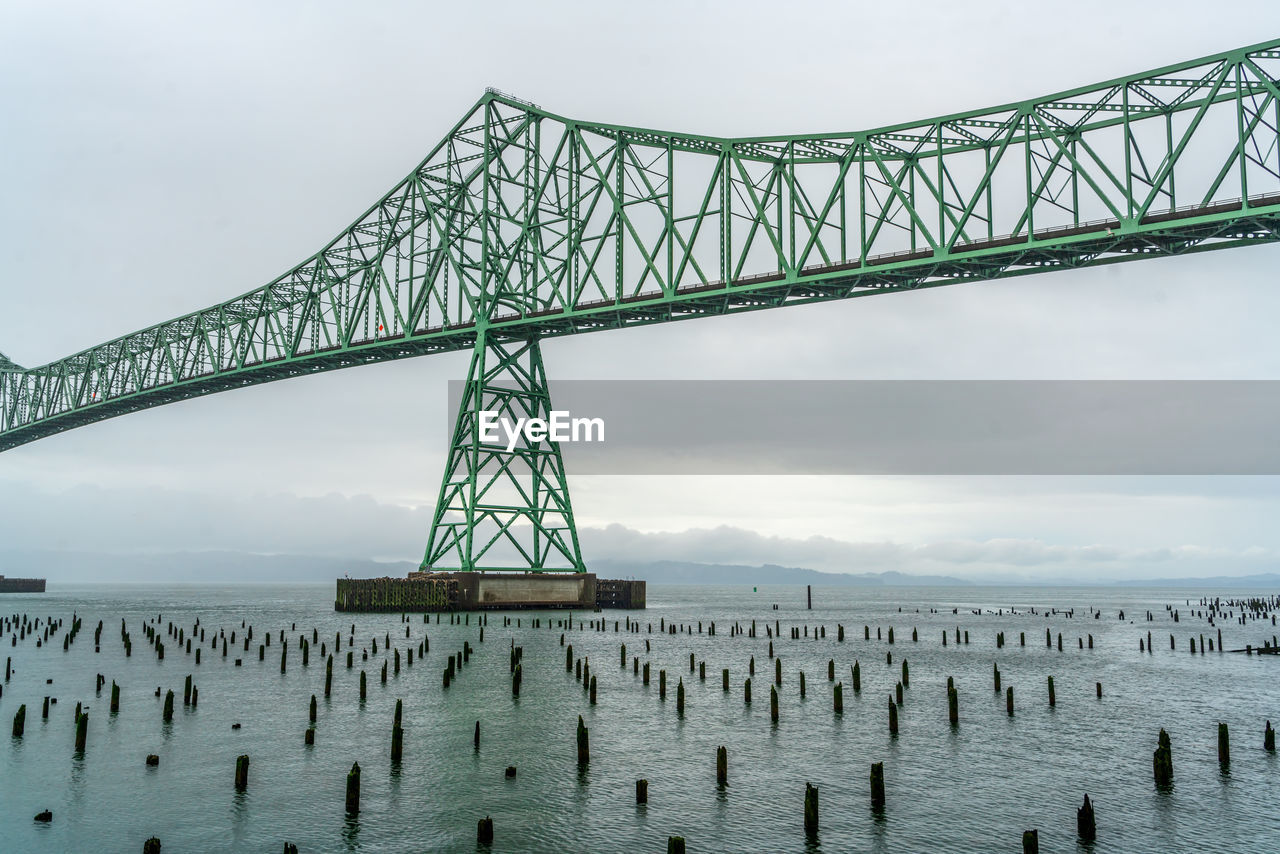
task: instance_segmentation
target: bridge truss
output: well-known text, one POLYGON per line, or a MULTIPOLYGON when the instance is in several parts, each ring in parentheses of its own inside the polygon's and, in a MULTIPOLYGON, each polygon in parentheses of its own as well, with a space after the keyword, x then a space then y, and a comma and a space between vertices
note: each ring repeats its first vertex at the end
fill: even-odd
MULTIPOLYGON (((476 351, 468 386, 481 400, 487 363, 514 369, 523 358, 532 402, 547 395, 537 342, 548 337, 1274 242, 1280 232, 1280 39, 1037 99, 861 132, 728 139, 569 119, 490 89, 407 177, 319 252, 262 288, 36 368, 22 368, 0 354, 0 451, 127 412, 244 386, 368 363, 463 349, 476 351)), ((583 570, 557 447, 538 499, 519 489, 497 540, 539 539, 540 546, 516 549, 524 568, 583 570)), ((424 567, 452 555, 463 568, 484 568, 483 539, 457 535, 480 523, 486 474, 465 472, 466 488, 450 491, 465 463, 479 463, 478 438, 455 434, 448 469, 424 567)), ((500 455, 487 460, 509 474, 500 455)))

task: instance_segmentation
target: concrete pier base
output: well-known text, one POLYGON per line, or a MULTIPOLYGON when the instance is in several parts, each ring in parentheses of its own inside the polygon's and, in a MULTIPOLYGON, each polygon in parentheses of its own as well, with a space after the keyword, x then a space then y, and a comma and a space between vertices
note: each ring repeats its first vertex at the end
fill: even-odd
POLYGON ((338 579, 334 610, 358 612, 390 611, 414 612, 564 608, 583 610, 602 608, 636 609, 645 607, 645 581, 598 579, 594 573, 496 573, 474 572, 410 572, 407 578, 338 579))

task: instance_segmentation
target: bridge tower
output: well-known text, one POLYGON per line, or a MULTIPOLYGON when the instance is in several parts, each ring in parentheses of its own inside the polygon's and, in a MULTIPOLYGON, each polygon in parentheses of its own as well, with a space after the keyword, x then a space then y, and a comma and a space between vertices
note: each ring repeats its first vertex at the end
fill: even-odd
POLYGON ((479 323, 468 374, 459 404, 429 540, 421 567, 422 571, 586 572, 580 552, 563 461, 558 443, 547 437, 533 441, 520 434, 510 441, 502 429, 486 438, 481 427, 481 413, 493 413, 513 424, 520 418, 551 419, 551 399, 537 337, 499 338, 479 323))

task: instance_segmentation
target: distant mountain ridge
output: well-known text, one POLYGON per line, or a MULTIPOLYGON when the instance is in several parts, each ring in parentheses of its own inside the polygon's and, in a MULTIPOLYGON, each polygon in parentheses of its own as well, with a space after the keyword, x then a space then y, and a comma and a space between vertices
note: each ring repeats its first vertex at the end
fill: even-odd
POLYGON ((642 578, 652 583, 695 584, 807 584, 827 586, 967 586, 973 582, 949 576, 911 575, 893 571, 874 573, 829 573, 810 569, 766 564, 758 566, 713 564, 679 561, 633 562, 610 560, 600 560, 591 562, 591 569, 601 576, 642 578))
MULTIPOLYGON (((346 574, 353 577, 403 576, 419 567, 416 561, 377 561, 370 559, 220 551, 141 554, 103 554, 80 551, 0 551, 0 574, 48 578, 50 585, 100 583, 242 584, 247 583, 327 583, 346 574)), ((1095 586, 1211 588, 1271 590, 1280 588, 1280 573, 1207 577, 1115 580, 1081 580, 1047 576, 1034 579, 985 577, 973 580, 941 575, 918 575, 896 572, 835 573, 772 564, 756 565, 715 564, 687 561, 633 561, 606 559, 589 562, 589 569, 602 577, 639 578, 658 584, 748 585, 783 584, 839 587, 856 586, 876 587, 957 586, 1095 586)))

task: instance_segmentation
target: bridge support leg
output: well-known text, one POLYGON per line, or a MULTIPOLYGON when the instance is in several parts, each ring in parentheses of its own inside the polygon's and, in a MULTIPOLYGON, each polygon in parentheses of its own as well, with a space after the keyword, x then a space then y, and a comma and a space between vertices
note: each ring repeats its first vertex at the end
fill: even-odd
POLYGON ((495 414, 514 430, 518 418, 551 420, 550 395, 537 339, 499 339, 480 328, 458 412, 422 569, 441 571, 489 571, 584 572, 560 448, 549 437, 536 442, 517 435, 513 442, 502 425, 485 430, 495 414))

